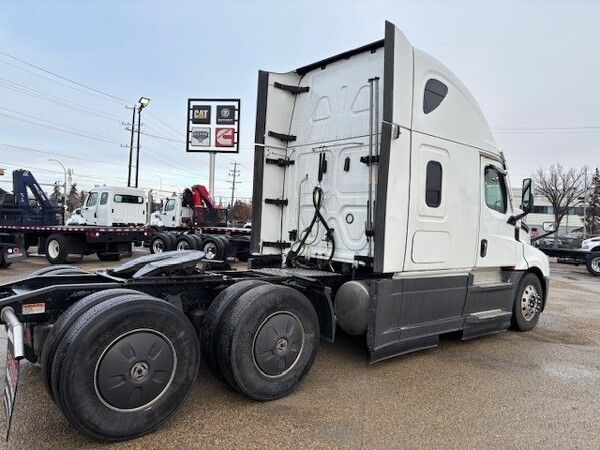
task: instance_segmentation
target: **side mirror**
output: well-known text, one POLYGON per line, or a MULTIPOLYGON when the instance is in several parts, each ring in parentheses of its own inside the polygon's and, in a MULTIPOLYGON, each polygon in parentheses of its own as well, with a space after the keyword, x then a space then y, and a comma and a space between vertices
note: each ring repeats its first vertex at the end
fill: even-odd
POLYGON ((534 203, 534 198, 532 190, 532 180, 529 178, 523 180, 522 192, 522 196, 521 207, 524 213, 529 213, 533 211, 534 203))
POLYGON ((556 231, 557 229, 557 224, 554 222, 544 222, 542 226, 543 226, 543 230, 548 233, 552 233, 556 231))
POLYGON ((521 219, 531 212, 533 211, 534 200, 532 190, 532 180, 529 178, 523 180, 521 208, 523 212, 517 215, 513 216, 511 215, 507 222, 511 225, 516 225, 517 221, 521 219))

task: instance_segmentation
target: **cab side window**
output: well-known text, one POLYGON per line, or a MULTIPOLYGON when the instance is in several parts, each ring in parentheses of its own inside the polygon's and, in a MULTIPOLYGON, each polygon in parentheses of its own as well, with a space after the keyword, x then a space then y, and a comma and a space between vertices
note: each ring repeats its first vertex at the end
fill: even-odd
POLYGON ((173 199, 169 199, 166 204, 164 210, 167 211, 171 211, 175 209, 175 200, 173 199))
POLYGON ((442 165, 437 161, 429 161, 426 170, 426 196, 425 198, 427 206, 435 208, 440 207, 442 196, 442 165))
POLYGON ((484 173, 484 191, 486 204, 489 208, 502 213, 506 213, 507 209, 507 191, 503 173, 502 175, 494 166, 486 166, 484 173))
POLYGON ((103 192, 100 199, 100 205, 105 205, 107 203, 108 199, 108 192, 103 192))
POLYGON ((98 198, 98 194, 97 192, 94 192, 90 193, 86 203, 87 208, 88 207, 95 206, 97 202, 98 198))

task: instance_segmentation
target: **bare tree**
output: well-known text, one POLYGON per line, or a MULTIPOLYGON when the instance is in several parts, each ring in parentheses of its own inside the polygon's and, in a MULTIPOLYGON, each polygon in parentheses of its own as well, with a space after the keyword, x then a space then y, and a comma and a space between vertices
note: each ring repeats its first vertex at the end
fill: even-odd
MULTIPOLYGON (((544 196, 549 201, 553 208, 554 219, 558 227, 570 208, 578 201, 578 197, 583 195, 585 189, 583 185, 586 168, 578 169, 571 168, 567 170, 563 168, 559 162, 546 168, 539 168, 534 176, 536 194, 544 196)), ((554 248, 558 247, 558 231, 554 239, 554 248)))

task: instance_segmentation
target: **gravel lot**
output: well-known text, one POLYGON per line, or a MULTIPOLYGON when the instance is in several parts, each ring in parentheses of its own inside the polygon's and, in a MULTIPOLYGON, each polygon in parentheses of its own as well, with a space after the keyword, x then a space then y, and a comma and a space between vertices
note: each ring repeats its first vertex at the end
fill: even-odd
MULTIPOLYGON (((110 447, 131 449, 198 448, 473 448, 597 448, 600 438, 600 278, 593 278, 584 268, 552 264, 550 299, 536 329, 528 333, 506 332, 465 342, 453 336, 443 338, 439 347, 369 365, 364 338, 352 338, 341 334, 335 344, 322 343, 312 370, 296 392, 285 398, 268 404, 250 401, 216 379, 203 366, 191 396, 176 415, 155 433, 110 447)), ((77 433, 43 390, 39 368, 26 362, 21 366, 21 378, 10 440, 0 448, 107 448, 77 433)), ((35 256, 0 273, 1 282, 17 279, 47 264, 44 258, 35 256)), ((92 270, 111 265, 87 256, 81 266, 92 270)), ((5 344, 2 340, 2 371, 5 344)), ((138 254, 146 254, 147 250, 137 249, 138 254)))

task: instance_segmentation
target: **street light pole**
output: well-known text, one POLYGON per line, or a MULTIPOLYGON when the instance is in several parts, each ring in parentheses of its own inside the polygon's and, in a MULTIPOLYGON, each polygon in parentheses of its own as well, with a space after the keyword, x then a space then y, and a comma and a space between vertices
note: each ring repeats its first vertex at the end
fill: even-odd
POLYGON ((141 114, 142 109, 146 107, 149 103, 151 99, 144 97, 139 98, 138 114, 138 118, 137 139, 136 164, 136 168, 135 187, 138 188, 139 172, 139 156, 140 156, 139 152, 140 148, 141 114))
POLYGON ((129 158, 128 173, 128 181, 127 186, 131 188, 131 174, 132 168, 133 146, 134 140, 135 120, 136 108, 137 107, 133 106, 133 110, 131 134, 129 158))
POLYGON ((62 205, 62 211, 63 225, 65 222, 65 210, 67 194, 67 171, 64 165, 59 161, 55 159, 48 159, 48 161, 53 161, 59 163, 63 169, 64 173, 64 180, 63 189, 64 189, 62 205))

